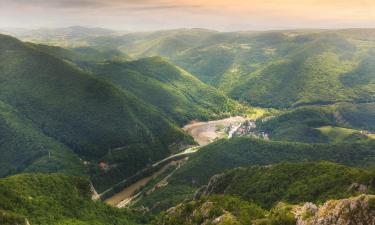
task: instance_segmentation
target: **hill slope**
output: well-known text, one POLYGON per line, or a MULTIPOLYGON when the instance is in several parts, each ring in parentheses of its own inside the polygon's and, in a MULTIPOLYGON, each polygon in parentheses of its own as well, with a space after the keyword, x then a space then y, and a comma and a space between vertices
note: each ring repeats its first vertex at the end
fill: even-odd
POLYGON ((375 98, 374 87, 374 62, 375 34, 374 29, 318 30, 299 30, 252 32, 218 32, 200 29, 182 29, 163 31, 130 33, 122 35, 109 34, 98 37, 87 36, 80 39, 83 46, 105 46, 120 50, 135 58, 140 58, 152 56, 162 56, 167 58, 177 65, 196 76, 201 80, 218 88, 237 100, 243 100, 255 106, 272 107, 282 108, 309 104, 336 103, 340 101, 346 101, 358 103, 373 102, 375 98))
MULTIPOLYGON (((314 210, 317 206, 312 203, 319 204, 328 200, 355 196, 363 192, 370 194, 375 192, 374 173, 364 170, 326 162, 307 162, 303 163, 287 163, 265 166, 256 166, 233 169, 222 174, 213 176, 208 184, 195 194, 193 201, 187 201, 167 210, 159 220, 159 224, 182 224, 186 225, 206 223, 243 225, 248 224, 296 224, 296 219, 300 221, 309 219, 309 215, 324 217, 329 212, 335 214, 338 209, 325 211, 318 214, 314 210), (291 204, 304 204, 300 206, 291 204)), ((344 208, 340 208, 347 216, 338 215, 341 219, 348 220, 354 215, 359 218, 371 218, 373 213, 369 204, 353 204, 348 213, 344 208), (363 210, 361 214, 358 210, 363 210)), ((331 205, 335 205, 342 200, 333 200, 331 205)), ((368 195, 357 198, 361 199, 374 196, 368 195)), ((320 224, 316 221, 310 224, 320 224)), ((324 207, 329 207, 326 203, 324 207)))
POLYGON ((169 180, 167 186, 159 189, 144 198, 135 205, 145 205, 156 211, 170 207, 182 201, 183 199, 191 197, 198 188, 206 184, 213 175, 224 172, 226 170, 241 166, 260 165, 268 165, 287 161, 288 162, 314 161, 327 160, 353 166, 373 166, 375 153, 374 148, 375 142, 371 141, 355 143, 325 144, 307 144, 287 142, 280 142, 268 141, 246 138, 234 138, 227 140, 221 140, 204 147, 197 153, 191 157, 189 161, 178 170, 169 180))
POLYGON ((0 135, 1 139, 0 146, 0 177, 25 171, 54 172, 63 172, 71 174, 81 175, 84 174, 84 169, 78 157, 74 154, 72 150, 68 148, 54 139, 47 136, 31 121, 24 117, 10 106, 0 101, 0 135))
POLYGON ((155 106, 167 115, 182 125, 193 119, 205 120, 228 116, 236 112, 240 112, 242 107, 234 101, 227 98, 224 94, 213 88, 203 83, 187 72, 171 64, 163 58, 157 57, 152 58, 148 58, 130 62, 110 62, 99 64, 94 66, 93 73, 102 79, 110 82, 118 87, 130 92, 146 102, 155 106))
POLYGON ((372 193, 375 191, 375 184, 373 180, 375 176, 368 171, 327 162, 287 163, 265 166, 262 167, 258 166, 243 168, 237 168, 211 178, 209 184, 203 191, 204 195, 221 194, 238 196, 245 200, 253 202, 264 208, 270 208, 281 201, 289 203, 296 204, 303 202, 313 202, 317 203, 332 199, 343 198, 358 194, 358 188, 362 185, 363 192, 372 193))
POLYGON ((140 219, 135 212, 131 213, 125 210, 120 210, 106 205, 100 202, 95 202, 91 200, 91 194, 88 180, 77 177, 71 177, 59 174, 52 174, 48 175, 42 174, 22 174, 0 179, 0 220, 2 225, 26 224, 26 220, 31 224, 46 224, 87 225, 95 224, 99 225, 114 224, 136 224, 135 220, 140 219))
POLYGON ((375 37, 373 29, 334 30, 308 30, 253 32, 234 32, 226 33, 195 29, 189 30, 176 30, 147 33, 135 33, 114 37, 110 36, 90 39, 86 44, 94 46, 108 45, 120 49, 134 57, 159 56, 166 57, 179 66, 195 75, 201 80, 226 92, 233 98, 246 101, 254 106, 275 107, 282 108, 307 104, 335 103, 340 101, 363 102, 374 101, 374 57, 375 37))
POLYGON ((178 145, 192 142, 189 138, 157 109, 145 103, 127 92, 120 90, 105 82, 96 79, 92 76, 57 58, 8 36, 0 35, 0 85, 1 91, 0 100, 6 104, 12 107, 29 120, 46 135, 57 140, 73 150, 78 155, 88 161, 92 160, 94 165, 108 154, 112 155, 110 163, 117 163, 109 183, 123 176, 130 175, 147 164, 168 155, 172 151, 178 149, 178 145), (122 147, 113 154, 111 149, 122 147), (135 163, 134 158, 139 159, 135 163))
POLYGON ((375 123, 374 124, 375 116, 374 103, 353 104, 349 103, 336 103, 338 104, 323 106, 305 106, 294 109, 284 111, 275 117, 267 120, 266 121, 258 120, 256 129, 260 132, 266 132, 272 140, 287 141, 293 141, 315 143, 322 143, 342 141, 355 141, 373 138, 375 123), (331 127, 333 132, 328 132, 327 127, 331 127))

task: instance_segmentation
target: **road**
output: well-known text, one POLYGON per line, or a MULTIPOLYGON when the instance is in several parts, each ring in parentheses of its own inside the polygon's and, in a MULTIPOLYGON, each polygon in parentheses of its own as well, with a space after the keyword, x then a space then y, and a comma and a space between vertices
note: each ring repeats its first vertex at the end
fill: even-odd
MULTIPOLYGON (((237 130, 241 123, 245 121, 245 118, 237 116, 239 117, 232 117, 220 120, 204 122, 193 122, 183 127, 184 131, 190 134, 199 145, 197 146, 191 147, 181 152, 168 157, 161 160, 153 164, 150 169, 154 168, 164 163, 168 163, 162 167, 162 168, 151 175, 147 177, 143 178, 129 186, 125 188, 120 192, 105 200, 105 202, 113 206, 116 206, 120 208, 125 207, 128 205, 142 193, 142 191, 138 191, 150 181, 158 176, 164 172, 172 164, 177 162, 175 161, 182 158, 182 157, 191 155, 197 152, 201 147, 206 145, 218 139, 226 137, 228 135, 223 131, 218 129, 218 127, 230 127, 229 134, 228 138, 231 138, 234 132, 237 130)), ((171 176, 167 176, 168 178, 171 176)))

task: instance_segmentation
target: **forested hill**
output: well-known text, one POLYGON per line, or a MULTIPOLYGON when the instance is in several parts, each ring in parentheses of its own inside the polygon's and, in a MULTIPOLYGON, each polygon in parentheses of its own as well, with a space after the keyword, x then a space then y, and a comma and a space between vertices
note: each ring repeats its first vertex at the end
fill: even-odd
POLYGON ((79 39, 70 40, 71 44, 78 43, 88 46, 105 46, 118 49, 134 58, 140 58, 152 56, 162 56, 166 57, 204 82, 219 88, 237 100, 244 100, 251 104, 258 106, 282 108, 308 104, 321 104, 334 103, 339 101, 362 102, 374 101, 374 63, 375 31, 371 29, 321 30, 298 30, 254 32, 218 32, 201 29, 182 29, 178 30, 132 33, 121 35, 105 35, 98 37, 86 36, 79 39))
POLYGON ((230 99, 221 92, 214 88, 205 84, 189 73, 175 66, 162 57, 153 57, 127 62, 108 62, 96 64, 92 69, 94 74, 103 79, 110 82, 122 89, 129 91, 146 102, 155 106, 179 124, 184 125, 189 121, 194 119, 203 120, 210 120, 242 114, 249 110, 235 101, 230 99))
MULTIPOLYGON (((49 158, 74 161, 71 151, 84 160, 92 162, 94 167, 112 149, 122 147, 110 158, 117 163, 117 171, 108 183, 113 182, 121 177, 132 174, 145 165, 169 154, 182 145, 193 141, 162 113, 154 107, 144 102, 125 90, 121 90, 108 83, 99 80, 76 67, 38 49, 33 46, 19 41, 9 36, 0 35, 0 100, 2 104, 2 121, 7 121, 3 127, 8 130, 2 130, 6 138, 1 144, 1 159, 11 159, 14 164, 10 170, 5 166, 8 162, 4 162, 2 174, 13 173, 36 162, 40 168, 49 163, 49 158), (134 151, 137 149, 147 149, 147 151, 134 151), (15 145, 10 143, 20 143, 15 145), (122 166, 126 164, 126 169, 122 166)), ((53 166, 53 171, 60 166, 53 166)))
POLYGON ((17 224, 22 225, 32 224, 39 225, 104 225, 112 224, 121 225, 126 224, 131 225, 140 223, 140 221, 147 221, 147 217, 130 211, 113 208, 101 202, 96 202, 92 201, 89 183, 87 179, 79 177, 72 177, 60 174, 22 174, 0 179, 0 223, 3 225, 13 225, 17 224))

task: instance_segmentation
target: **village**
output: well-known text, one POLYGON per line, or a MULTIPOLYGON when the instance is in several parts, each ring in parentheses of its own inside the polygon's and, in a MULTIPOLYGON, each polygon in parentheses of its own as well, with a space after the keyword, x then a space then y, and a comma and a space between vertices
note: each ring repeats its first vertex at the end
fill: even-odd
POLYGON ((239 125, 232 125, 227 128, 227 133, 232 137, 238 137, 245 136, 249 137, 258 138, 266 140, 269 140, 269 136, 268 134, 264 132, 260 132, 255 129, 256 127, 256 121, 252 120, 246 120, 246 121, 242 123, 239 125), (233 130, 232 134, 230 131, 232 131, 233 130))

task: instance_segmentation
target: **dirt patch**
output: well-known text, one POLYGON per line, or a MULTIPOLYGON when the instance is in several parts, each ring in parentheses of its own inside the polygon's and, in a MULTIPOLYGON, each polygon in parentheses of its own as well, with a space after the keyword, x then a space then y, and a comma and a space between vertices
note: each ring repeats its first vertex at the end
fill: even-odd
POLYGON ((176 162, 172 162, 161 168, 161 169, 150 176, 142 179, 134 183, 128 187, 127 187, 120 192, 105 200, 106 203, 110 205, 115 206, 125 199, 131 198, 140 188, 145 186, 149 181, 155 178, 161 174, 168 169, 170 165, 171 165, 176 162))
POLYGON ((226 133, 219 130, 218 128, 221 127, 228 127, 245 121, 245 118, 238 116, 236 117, 232 117, 220 120, 204 122, 201 122, 193 121, 183 127, 183 130, 190 134, 199 145, 203 146, 208 144, 212 142, 216 139, 218 139, 222 138, 226 136, 226 133))

